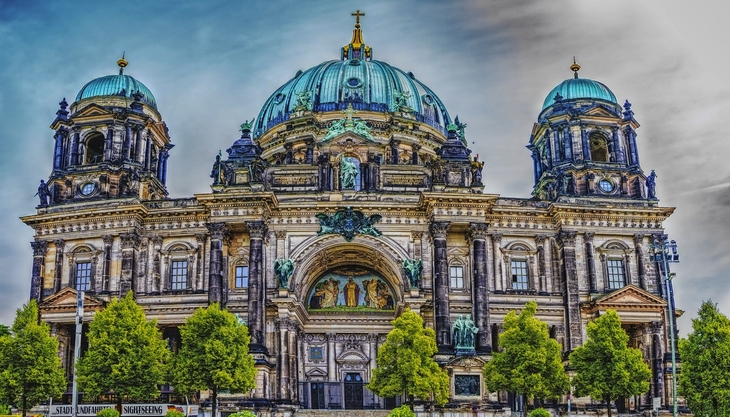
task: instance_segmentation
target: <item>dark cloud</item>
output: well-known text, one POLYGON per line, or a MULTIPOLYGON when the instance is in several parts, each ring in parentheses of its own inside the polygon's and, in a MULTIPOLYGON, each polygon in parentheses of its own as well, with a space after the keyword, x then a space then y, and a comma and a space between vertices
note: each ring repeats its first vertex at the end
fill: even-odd
MULTIPOLYGON (((579 75, 606 83, 621 101, 629 99, 642 126, 638 131, 643 169, 656 169, 662 204, 679 207, 665 226, 682 250, 683 262, 676 267, 677 306, 688 311, 679 323, 685 332, 701 301, 715 294, 728 294, 730 227, 726 219, 730 195, 720 184, 730 181, 730 168, 725 160, 730 152, 730 141, 725 139, 725 115, 730 114, 730 83, 724 76, 728 64, 722 39, 727 39, 727 6, 719 2, 692 2, 692 8, 677 0, 635 2, 630 0, 518 1, 469 0, 449 1, 308 1, 186 2, 133 0, 121 4, 92 1, 56 2, 4 0, 0 6, 0 175, 0 221, 4 232, 0 237, 0 322, 8 323, 29 292, 32 231, 17 219, 33 212, 37 182, 51 171, 52 133, 48 127, 63 96, 70 101, 87 81, 116 71, 115 61, 124 50, 130 63, 127 72, 145 83, 154 93, 176 146, 170 160, 169 189, 174 198, 208 191, 210 166, 218 149, 224 150, 237 138, 240 122, 254 118, 268 95, 296 73, 326 60, 339 58, 339 48, 351 38, 353 10, 362 9, 365 41, 373 47, 376 58, 413 73, 437 92, 452 114, 468 123, 467 136, 472 148, 485 160, 486 192, 525 197, 530 195, 532 176, 529 152, 524 148, 544 98, 554 85, 573 75, 568 69, 574 55, 583 67, 579 75)), ((715 296, 722 310, 727 312, 730 300, 715 296)))

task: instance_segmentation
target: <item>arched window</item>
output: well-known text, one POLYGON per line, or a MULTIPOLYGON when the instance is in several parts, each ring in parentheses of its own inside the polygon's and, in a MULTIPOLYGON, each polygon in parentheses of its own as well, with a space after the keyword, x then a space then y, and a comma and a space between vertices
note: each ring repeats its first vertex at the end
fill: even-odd
POLYGON ((609 157, 608 142, 606 136, 603 134, 598 132, 594 132, 589 136, 590 150, 591 160, 601 162, 609 162, 609 157))
POLYGON ((86 143, 85 164, 96 164, 102 162, 103 158, 104 149, 104 145, 105 139, 103 135, 99 133, 94 133, 88 136, 86 143))

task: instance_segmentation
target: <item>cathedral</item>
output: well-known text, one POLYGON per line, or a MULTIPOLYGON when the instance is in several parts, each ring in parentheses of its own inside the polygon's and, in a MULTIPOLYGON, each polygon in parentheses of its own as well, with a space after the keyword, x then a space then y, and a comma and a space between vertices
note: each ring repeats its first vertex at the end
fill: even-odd
POLYGON ((168 160, 177 153, 162 115, 163 106, 143 83, 128 74, 124 57, 118 61, 119 73, 95 78, 82 87, 71 104, 63 99, 52 123, 54 152, 50 177, 39 184, 37 213, 21 218, 34 232, 30 298, 39 302, 41 318, 58 338, 63 365, 70 381, 72 373, 77 292, 84 291, 85 323, 110 300, 132 292, 149 319, 156 319, 172 350, 179 345, 179 328, 196 309, 220 302, 249 326, 257 373, 254 391, 224 398, 274 410, 327 409, 389 409, 400 403, 400 398, 380 398, 367 389, 378 351, 397 316, 407 309, 418 313, 435 332, 439 351, 435 358, 448 372, 451 383, 449 409, 504 410, 514 405, 510 393, 489 393, 483 387, 482 367, 496 351, 505 316, 535 299, 540 317, 567 354, 586 341, 586 324, 609 309, 617 310, 633 347, 640 349, 653 374, 649 393, 623 400, 619 408, 645 410, 658 398, 663 406, 671 402, 668 300, 659 266, 648 255, 649 244, 664 235, 663 224, 674 209, 658 205, 653 174, 641 169, 637 142, 638 123, 628 101, 621 104, 605 84, 579 76, 579 65, 547 95, 529 135, 524 161, 535 169, 532 195, 516 198, 487 193, 482 182, 483 163, 467 147, 466 124, 453 117, 435 92, 411 73, 375 59, 374 49, 364 43, 359 10, 351 39, 332 59, 298 73, 268 96, 256 118, 241 125, 240 135, 223 154, 209 154, 199 162, 211 166, 211 191, 184 198, 170 198, 166 188, 168 160))

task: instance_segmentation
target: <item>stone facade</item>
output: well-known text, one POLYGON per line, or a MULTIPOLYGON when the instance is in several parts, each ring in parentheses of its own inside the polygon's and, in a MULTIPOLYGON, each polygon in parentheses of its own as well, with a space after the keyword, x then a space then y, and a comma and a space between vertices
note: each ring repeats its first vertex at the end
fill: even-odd
MULTIPOLYGON (((654 396, 666 403, 666 303, 658 270, 645 253, 650 242, 664 233, 662 224, 674 209, 659 206, 637 161, 633 112, 590 99, 560 101, 542 112, 530 142, 536 168, 534 198, 509 198, 482 192, 482 162, 471 156, 464 139, 464 125, 446 118, 435 124, 402 103, 396 108, 366 110, 360 101, 342 102, 327 111, 315 93, 310 107, 302 94, 296 109, 268 123, 254 139, 252 124, 243 124, 241 137, 213 164, 211 192, 180 199, 168 199, 165 184, 167 151, 173 147, 157 110, 137 100, 132 108, 114 96, 87 98, 73 104, 69 115, 64 103, 52 127, 57 133, 56 162, 49 183, 50 198, 23 221, 35 230, 31 297, 39 300, 42 317, 59 337, 64 366, 70 367, 76 290, 85 290, 88 321, 109 300, 131 291, 150 319, 156 318, 173 350, 179 342, 178 328, 196 309, 217 301, 246 321, 252 334, 251 348, 258 369, 256 390, 246 398, 286 408, 386 408, 396 400, 378 398, 364 389, 392 320, 407 308, 419 313, 436 332, 439 360, 452 376, 451 403, 482 407, 508 405, 506 393, 488 395, 481 385, 481 366, 491 359, 505 315, 536 299, 539 314, 566 354, 586 341, 586 323, 609 308, 617 310, 635 345, 655 372, 651 392, 632 400, 646 407, 654 396), (478 330, 473 357, 455 354, 451 326, 460 315, 472 317, 478 330), (404 269, 404 260, 421 261, 420 278, 415 284, 404 269), (611 152, 601 154, 606 144, 590 130, 612 131, 611 152), (276 269, 277 260, 293 262, 293 272, 276 269), (89 156, 98 134, 103 146, 89 156), (560 153, 546 151, 557 143, 566 145, 560 153), (602 178, 617 188, 596 188, 602 178)), ((367 46, 349 43, 342 61, 354 66, 352 54, 367 46)))

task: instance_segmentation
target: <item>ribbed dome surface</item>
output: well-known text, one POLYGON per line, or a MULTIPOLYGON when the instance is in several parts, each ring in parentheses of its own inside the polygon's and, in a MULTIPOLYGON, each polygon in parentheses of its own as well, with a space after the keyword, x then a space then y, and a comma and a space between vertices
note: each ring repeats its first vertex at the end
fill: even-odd
POLYGON ((76 97, 77 102, 83 99, 94 97, 109 96, 125 96, 133 100, 132 95, 138 91, 142 94, 141 101, 156 109, 156 101, 150 90, 142 83, 130 76, 122 74, 117 75, 110 75, 98 78, 91 81, 81 88, 76 97))
POLYGON ((355 110, 385 112, 396 112, 396 97, 404 93, 408 96, 405 100, 406 106, 411 109, 418 120, 443 131, 451 120, 445 107, 439 98, 426 86, 414 77, 412 73, 407 73, 384 62, 372 60, 347 59, 328 61, 299 73, 292 79, 276 90, 265 103, 258 115, 254 127, 254 137, 260 136, 270 128, 288 119, 298 103, 297 99, 300 93, 311 92, 311 110, 315 112, 323 112, 345 110, 350 103, 355 110))
POLYGON ((551 91, 546 97, 543 104, 543 110, 555 103, 554 99, 557 93, 561 95, 563 101, 579 99, 593 99, 606 101, 616 105, 618 105, 617 99, 608 87, 601 83, 596 81, 584 78, 571 78, 564 81, 551 90, 551 91))

